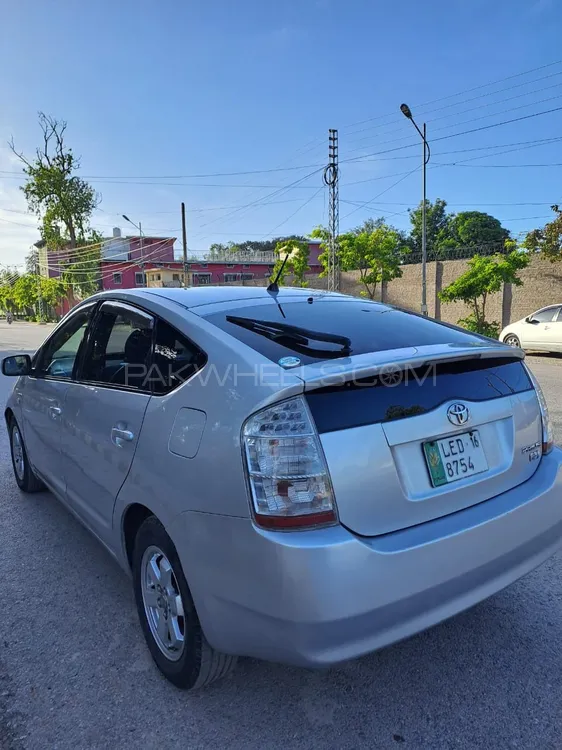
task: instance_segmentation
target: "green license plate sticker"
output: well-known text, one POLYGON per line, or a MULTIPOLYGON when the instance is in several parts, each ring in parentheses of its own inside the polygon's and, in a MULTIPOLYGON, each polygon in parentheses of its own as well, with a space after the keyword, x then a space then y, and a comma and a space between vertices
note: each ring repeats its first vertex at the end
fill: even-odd
POLYGON ((437 441, 423 443, 423 447, 433 486, 441 486, 448 483, 437 441))

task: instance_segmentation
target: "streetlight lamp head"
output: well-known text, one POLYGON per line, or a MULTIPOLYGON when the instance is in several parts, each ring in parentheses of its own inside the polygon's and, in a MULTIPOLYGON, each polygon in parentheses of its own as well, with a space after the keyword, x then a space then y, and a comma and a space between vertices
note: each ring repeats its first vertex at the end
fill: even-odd
POLYGON ((412 119, 412 113, 408 105, 404 103, 400 105, 400 109, 404 115, 405 116, 409 119, 412 119))
POLYGON ((128 222, 130 222, 130 219, 124 214, 121 216, 128 222))

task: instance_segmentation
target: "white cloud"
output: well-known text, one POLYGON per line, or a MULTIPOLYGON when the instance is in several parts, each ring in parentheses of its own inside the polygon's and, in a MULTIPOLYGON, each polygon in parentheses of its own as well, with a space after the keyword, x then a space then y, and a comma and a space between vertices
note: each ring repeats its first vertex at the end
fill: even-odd
MULTIPOLYGON (((22 265, 31 245, 39 239, 36 217, 27 213, 27 204, 22 192, 19 188, 21 181, 13 179, 9 176, 0 174, 0 266, 9 265, 22 265)), ((20 162, 7 148, 0 148, 0 171, 13 172, 20 170, 20 162)))

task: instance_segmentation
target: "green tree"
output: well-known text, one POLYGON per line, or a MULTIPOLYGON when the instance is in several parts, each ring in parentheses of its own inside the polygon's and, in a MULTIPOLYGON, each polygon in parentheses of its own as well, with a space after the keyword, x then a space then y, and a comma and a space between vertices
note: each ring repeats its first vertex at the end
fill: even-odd
POLYGON ((385 221, 384 217, 372 218, 374 217, 369 217, 360 225, 351 230, 353 234, 361 234, 365 232, 370 234, 380 227, 385 225, 385 221))
MULTIPOLYGON (((48 278, 32 273, 27 273, 20 276, 9 288, 8 300, 10 304, 9 309, 18 310, 29 316, 35 315, 35 310, 43 318, 54 318, 54 309, 66 295, 67 287, 60 278, 48 278), (42 309, 39 313, 39 299, 41 300, 42 309)), ((0 285, 0 295, 4 294, 5 286, 0 285)))
POLYGON ((501 249, 509 238, 509 231, 503 227, 498 219, 486 213, 477 211, 460 212, 450 220, 448 230, 450 237, 446 245, 461 248, 479 248, 478 252, 482 255, 492 254, 501 249))
POLYGON ((321 277, 326 277, 328 269, 330 232, 326 226, 319 225, 312 230, 311 235, 312 238, 321 240, 320 247, 320 251, 318 259, 322 267, 322 270, 319 275, 321 277))
POLYGON ((402 275, 401 263, 403 256, 400 234, 388 225, 382 225, 369 232, 365 231, 358 234, 350 232, 339 237, 339 258, 340 266, 343 271, 358 270, 360 280, 365 288, 363 294, 373 299, 375 295, 378 284, 384 281, 389 281, 402 275))
POLYGON ((562 260, 562 211, 558 205, 553 205, 551 208, 555 214, 555 218, 541 229, 537 229, 533 230, 526 235, 523 245, 527 250, 535 252, 540 252, 552 262, 562 260))
POLYGON ((66 288, 72 290, 73 296, 83 299, 99 291, 101 287, 100 258, 100 250, 102 237, 97 232, 91 231, 91 243, 81 247, 74 257, 70 256, 69 262, 65 263, 61 276, 61 280, 66 288))
POLYGON ((278 242, 275 248, 276 259, 271 278, 271 282, 275 279, 282 267, 285 259, 289 253, 287 260, 281 273, 278 280, 279 286, 283 285, 286 275, 290 273, 293 275, 293 286, 305 287, 309 285, 304 276, 309 269, 309 245, 307 241, 291 240, 285 241, 283 240, 278 242))
POLYGON ((35 274, 26 273, 18 278, 13 287, 13 301, 18 310, 22 311, 28 315, 32 315, 38 299, 39 285, 40 277, 35 274))
POLYGON ((14 286, 20 275, 17 269, 11 269, 8 267, 4 270, 0 271, 0 309, 5 312, 9 311, 14 312, 18 309, 14 299, 14 286))
POLYGON ((500 324, 496 321, 490 322, 486 321, 486 304, 490 295, 499 292, 503 284, 507 283, 519 286, 523 283, 517 273, 529 264, 529 257, 527 253, 515 249, 515 243, 511 242, 506 243, 506 249, 510 251, 504 255, 485 256, 475 255, 469 262, 467 271, 439 293, 441 300, 447 302, 461 301, 467 304, 471 311, 470 315, 458 321, 459 324, 472 331, 495 338, 499 336, 500 324))
MULTIPOLYGON (((426 241, 428 258, 432 259, 437 256, 444 243, 449 239, 449 225, 454 215, 447 212, 447 204, 445 200, 438 198, 433 204, 426 198, 426 241)), ((411 225, 411 229, 407 242, 412 251, 417 254, 421 254, 422 248, 423 210, 423 201, 421 201, 417 208, 408 210, 411 225)))
POLYGON ((92 213, 99 203, 100 198, 89 184, 75 174, 81 163, 65 142, 67 122, 58 120, 39 112, 39 123, 43 137, 43 145, 36 149, 35 157, 30 159, 16 149, 12 138, 10 148, 23 164, 23 170, 27 177, 25 183, 21 188, 27 200, 29 210, 36 214, 41 222, 40 233, 50 249, 75 248, 86 243, 90 234, 89 224, 92 213))
POLYGON ((52 277, 53 278, 40 277, 40 283, 41 297, 44 304, 51 308, 55 308, 67 294, 67 286, 60 278, 52 277))

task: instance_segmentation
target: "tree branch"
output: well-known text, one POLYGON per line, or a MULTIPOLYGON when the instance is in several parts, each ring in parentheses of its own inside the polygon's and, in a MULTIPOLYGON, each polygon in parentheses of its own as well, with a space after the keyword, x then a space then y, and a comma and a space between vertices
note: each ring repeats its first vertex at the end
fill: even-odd
POLYGON ((22 152, 18 152, 15 147, 14 141, 12 136, 8 142, 8 145, 12 152, 30 169, 32 169, 31 163, 27 160, 22 152))

